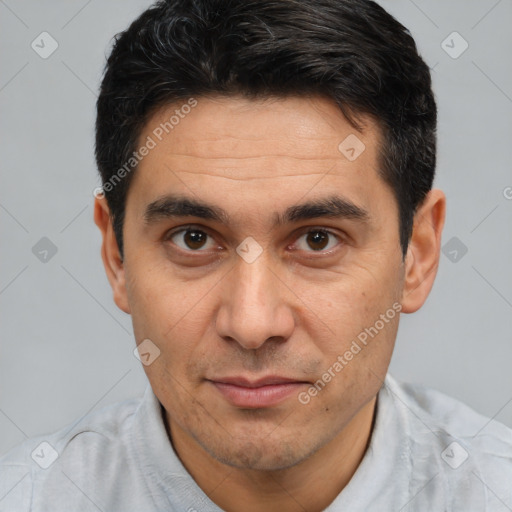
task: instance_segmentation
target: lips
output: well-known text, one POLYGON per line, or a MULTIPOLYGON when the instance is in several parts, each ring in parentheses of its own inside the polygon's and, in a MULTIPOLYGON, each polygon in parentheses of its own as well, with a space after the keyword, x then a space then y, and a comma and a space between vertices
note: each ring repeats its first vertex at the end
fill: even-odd
POLYGON ((310 383, 290 378, 278 376, 268 376, 254 380, 239 376, 236 377, 227 377, 209 380, 227 401, 234 406, 241 408, 262 408, 277 405, 293 395, 298 393, 302 387, 310 383))
POLYGON ((215 382, 230 384, 237 386, 249 388, 254 388, 271 385, 275 385, 286 384, 292 382, 300 382, 295 379, 288 378, 284 377, 274 376, 268 376, 255 380, 250 380, 246 378, 242 377, 231 377, 216 379, 211 379, 215 382))

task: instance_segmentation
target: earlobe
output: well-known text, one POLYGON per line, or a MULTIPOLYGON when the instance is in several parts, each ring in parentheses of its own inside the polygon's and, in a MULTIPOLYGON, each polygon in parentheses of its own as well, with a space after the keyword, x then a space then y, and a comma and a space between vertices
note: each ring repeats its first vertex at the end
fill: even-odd
POLYGON ((114 232, 109 208, 105 197, 96 197, 94 207, 94 220, 101 232, 102 236, 102 241, 101 254, 106 274, 113 291, 113 297, 116 304, 125 313, 130 314, 129 304, 127 298, 125 271, 124 265, 114 232))
POLYGON ((442 230, 444 226, 446 206, 446 198, 442 190, 432 189, 414 216, 414 226, 406 257, 404 284, 402 294, 402 313, 412 313, 418 310, 425 302, 432 288, 438 268, 440 255, 442 230))

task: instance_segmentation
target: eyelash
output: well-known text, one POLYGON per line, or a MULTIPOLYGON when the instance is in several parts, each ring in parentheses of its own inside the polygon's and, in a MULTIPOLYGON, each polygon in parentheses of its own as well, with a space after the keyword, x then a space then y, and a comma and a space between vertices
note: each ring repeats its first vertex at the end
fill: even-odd
MULTIPOLYGON (((190 231, 197 231, 205 234, 212 239, 214 238, 209 232, 201 227, 194 225, 187 225, 170 232, 165 235, 164 241, 170 241, 175 236, 182 233, 184 234, 190 231)), ((328 229, 316 227, 312 227, 304 231, 302 231, 297 238, 297 240, 312 233, 322 233, 331 236, 338 240, 338 245, 344 241, 342 237, 328 229)), ((196 250, 191 249, 187 249, 177 246, 179 250, 183 251, 189 254, 192 253, 208 253, 209 250, 200 249, 196 250)), ((316 251, 312 250, 307 252, 312 254, 325 255, 331 254, 336 248, 329 248, 331 249, 316 251)))

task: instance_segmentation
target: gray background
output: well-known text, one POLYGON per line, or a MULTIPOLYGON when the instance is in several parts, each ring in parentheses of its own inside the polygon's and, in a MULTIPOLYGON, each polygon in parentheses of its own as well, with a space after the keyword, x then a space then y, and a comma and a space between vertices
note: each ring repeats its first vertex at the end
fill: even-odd
MULTIPOLYGON (((100 259, 100 235, 92 220, 93 189, 99 185, 93 155, 93 135, 96 93, 112 36, 125 28, 151 2, 139 0, 54 0, 45 2, 0 0, 0 45, 2 49, 0 83, 0 129, 2 186, 0 190, 1 242, 0 302, 1 322, 0 371, 0 454, 29 436, 53 431, 97 408, 127 397, 141 394, 147 382, 139 361, 133 355, 134 346, 130 318, 115 307, 100 259), (60 46, 48 59, 42 59, 30 46, 43 30, 50 33, 60 46), (57 247, 57 253, 41 262, 31 249, 45 236, 57 247)), ((424 307, 414 315, 403 315, 391 370, 398 379, 424 383, 461 399, 480 412, 512 426, 512 228, 512 188, 512 135, 511 0, 446 1, 389 0, 380 2, 411 30, 427 63, 431 66, 439 110, 439 161, 436 185, 447 193, 448 205, 443 245, 453 240, 443 256, 434 288, 424 307), (455 30, 469 43, 469 49, 455 59, 446 53, 441 43, 455 30), (462 257, 461 243, 469 250, 462 257)), ((447 39, 452 53, 461 49, 461 39, 447 39)))

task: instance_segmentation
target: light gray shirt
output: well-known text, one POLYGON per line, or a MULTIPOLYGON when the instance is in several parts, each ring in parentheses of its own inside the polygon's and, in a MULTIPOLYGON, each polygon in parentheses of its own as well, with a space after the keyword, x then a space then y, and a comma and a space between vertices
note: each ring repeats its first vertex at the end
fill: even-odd
MULTIPOLYGON (((389 373, 378 395, 375 423, 367 453, 349 483, 326 510, 330 512, 454 512, 512 511, 512 430, 475 412, 464 404, 431 389, 398 383, 389 373)), ((198 486, 179 460, 166 433, 160 404, 149 385, 143 397, 118 403, 88 415, 77 423, 50 435, 29 439, 0 459, 0 512, 73 512, 77 511, 130 512, 174 511, 181 512, 217 512, 221 511, 198 486)))

